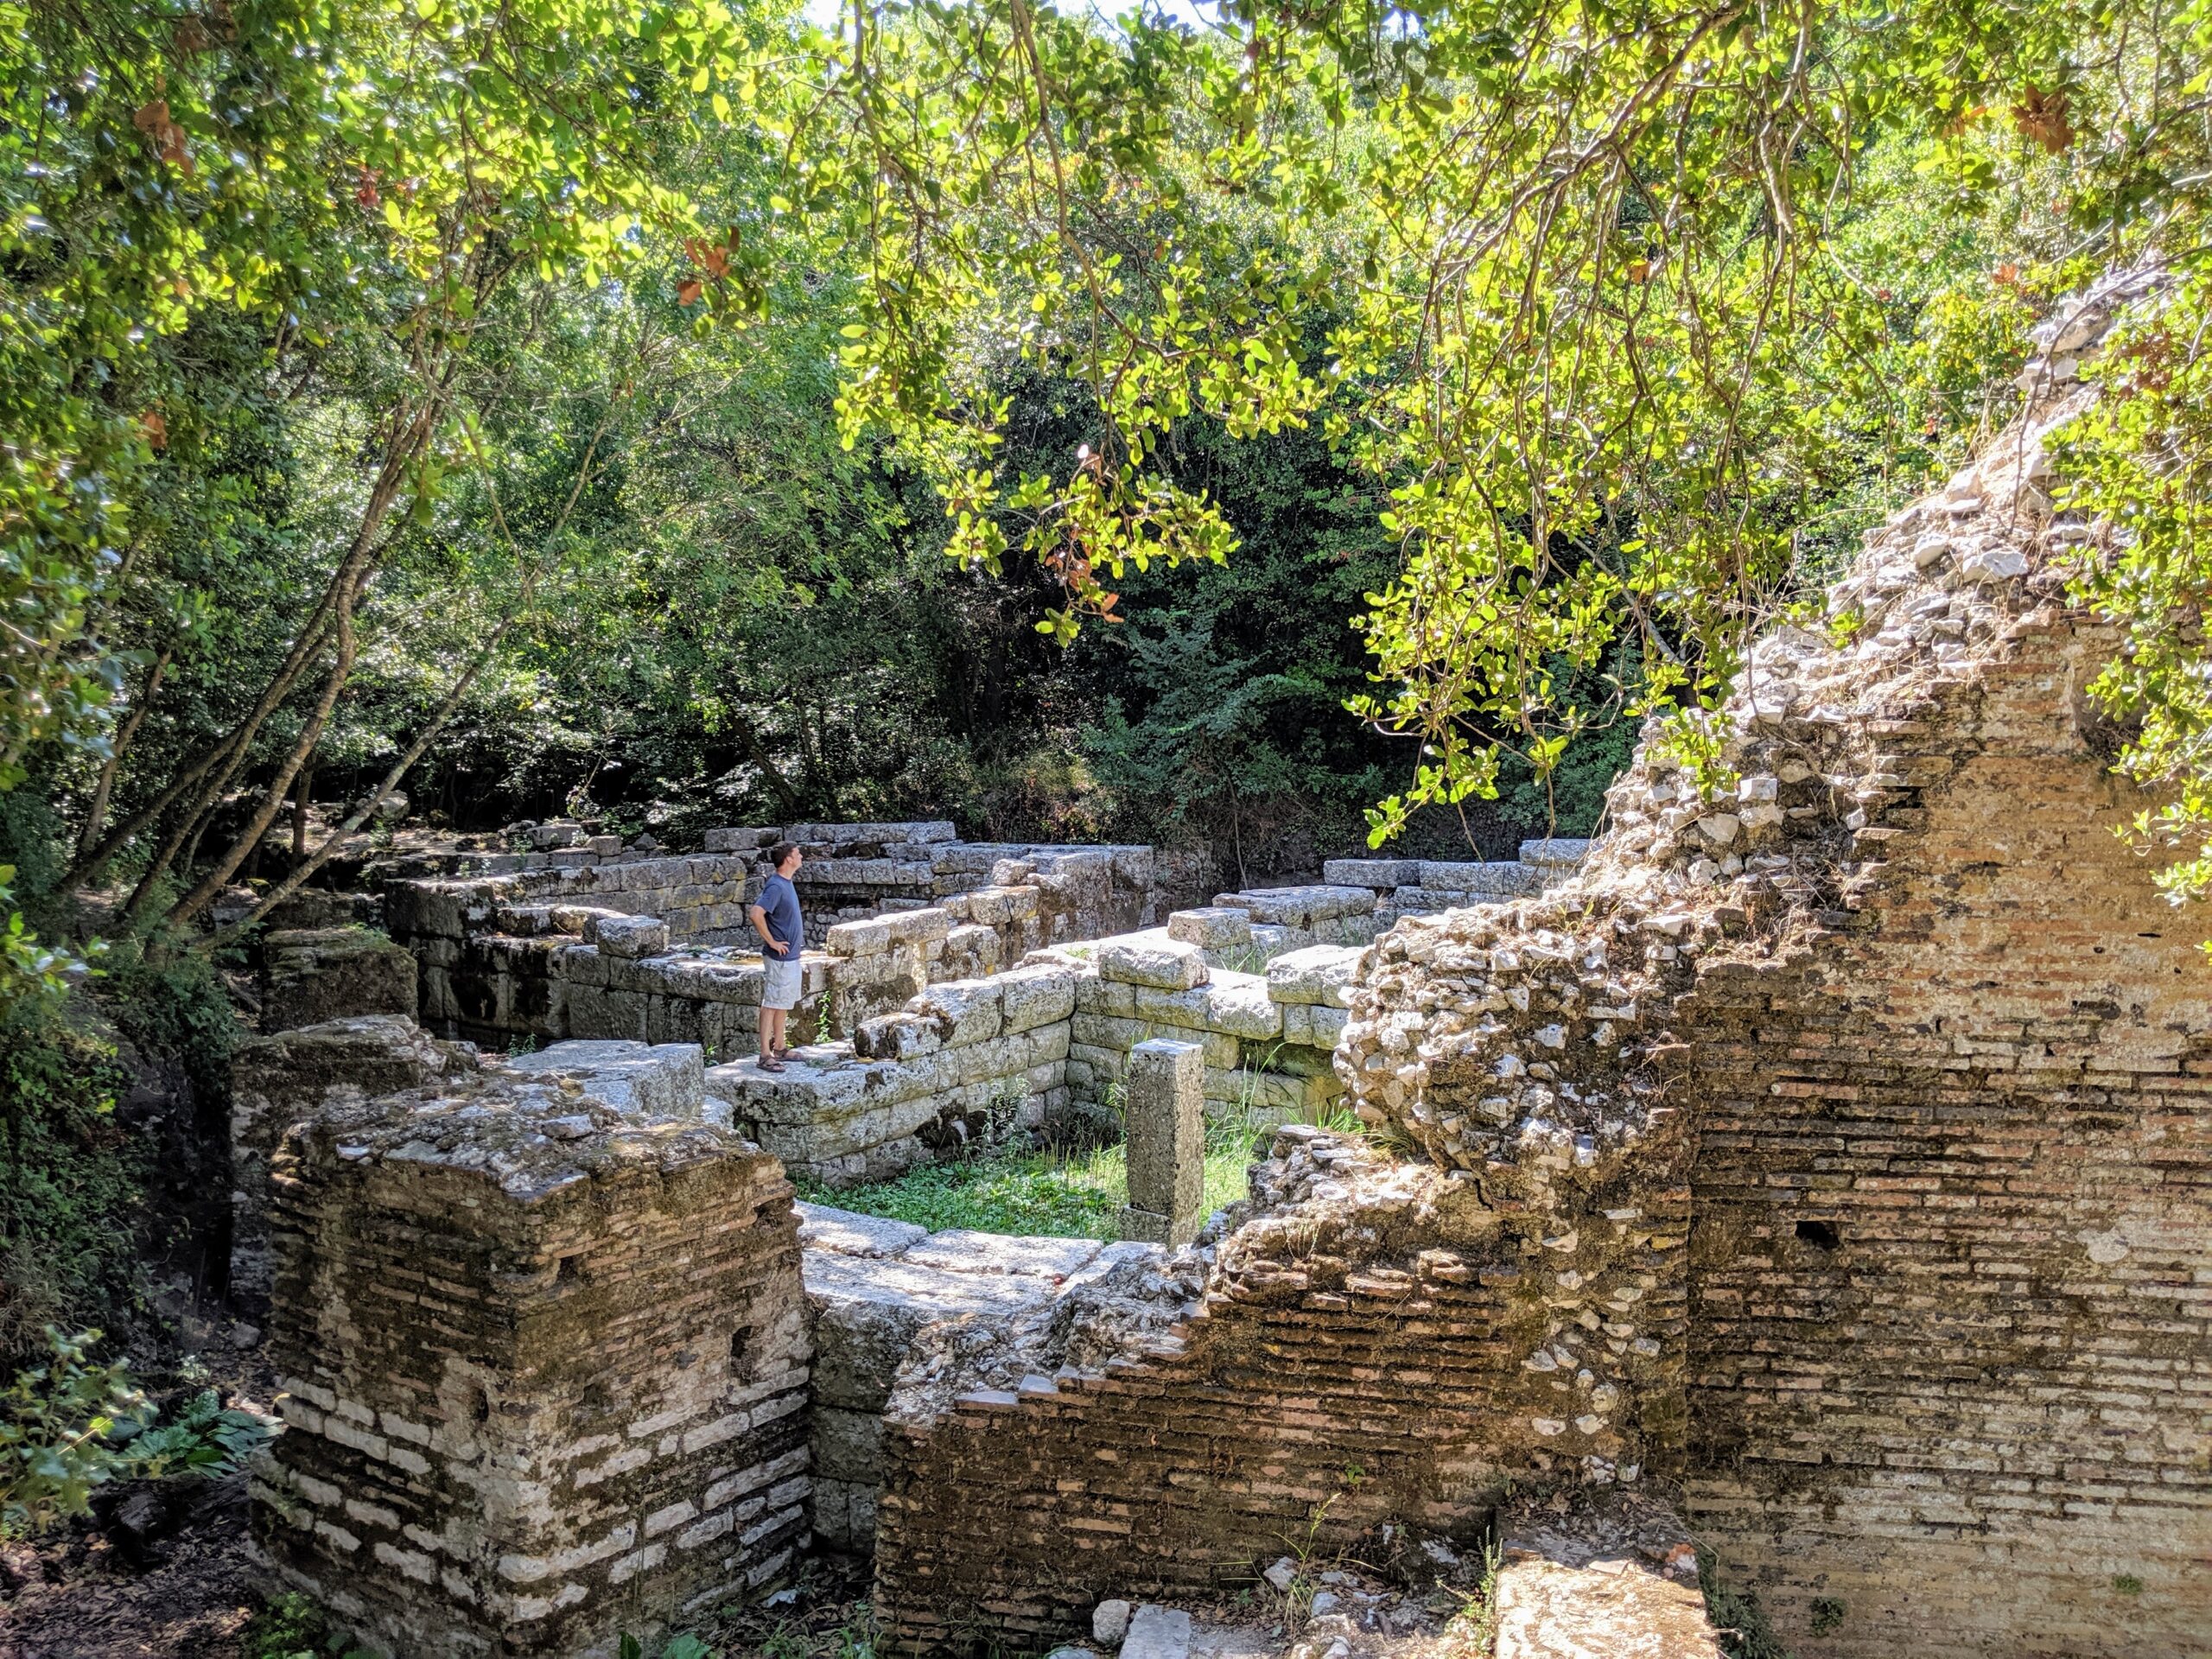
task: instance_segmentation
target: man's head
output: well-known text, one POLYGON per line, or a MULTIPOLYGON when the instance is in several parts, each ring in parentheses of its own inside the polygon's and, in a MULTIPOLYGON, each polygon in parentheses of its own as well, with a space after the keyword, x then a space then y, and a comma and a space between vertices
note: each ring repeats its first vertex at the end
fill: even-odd
POLYGON ((796 873, 803 862, 803 852, 797 843, 788 841, 779 841, 771 846, 768 851, 768 861, 776 873, 788 878, 796 873))

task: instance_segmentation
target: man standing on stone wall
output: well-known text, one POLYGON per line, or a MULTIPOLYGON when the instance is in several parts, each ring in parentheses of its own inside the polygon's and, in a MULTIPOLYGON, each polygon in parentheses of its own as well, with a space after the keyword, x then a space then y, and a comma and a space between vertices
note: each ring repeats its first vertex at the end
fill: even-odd
POLYGON ((773 870, 748 912, 749 919, 762 938, 766 976, 760 1015, 760 1070, 771 1072, 783 1071, 788 1014, 801 995, 804 924, 792 878, 803 863, 803 853, 795 843, 784 840, 771 846, 766 857, 773 870))

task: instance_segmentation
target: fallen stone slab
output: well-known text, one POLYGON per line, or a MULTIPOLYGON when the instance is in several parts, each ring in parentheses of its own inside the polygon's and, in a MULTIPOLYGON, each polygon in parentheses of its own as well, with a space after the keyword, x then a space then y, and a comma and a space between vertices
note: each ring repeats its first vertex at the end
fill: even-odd
POLYGON ((902 1255, 911 1246, 929 1236, 927 1230, 918 1224, 880 1217, 869 1216, 800 1200, 793 1205, 799 1219, 799 1237, 802 1247, 866 1259, 902 1255))
POLYGON ((1719 1659, 1722 1652, 1698 1583, 1694 1549, 1680 1519, 1662 1504, 1627 1494, 1580 1497, 1563 1513, 1524 1500, 1503 1516, 1503 1540, 1493 1604, 1496 1659, 1719 1659))
POLYGON ((1147 1604, 1137 1609, 1132 1617, 1121 1650, 1122 1659, 1190 1659, 1192 1621, 1188 1612, 1147 1604))
POLYGON ((522 1077, 542 1080, 567 1079, 577 1082, 583 1092, 624 1114, 698 1119, 704 1099, 703 1050, 697 1044, 651 1044, 626 1039, 564 1040, 531 1053, 509 1057, 504 1069, 522 1077))
POLYGON ((906 1262, 962 1274, 1010 1274, 1051 1280, 1065 1279, 1090 1264, 1104 1247, 1096 1240, 1047 1236, 1014 1236, 956 1229, 933 1233, 902 1253, 906 1262))

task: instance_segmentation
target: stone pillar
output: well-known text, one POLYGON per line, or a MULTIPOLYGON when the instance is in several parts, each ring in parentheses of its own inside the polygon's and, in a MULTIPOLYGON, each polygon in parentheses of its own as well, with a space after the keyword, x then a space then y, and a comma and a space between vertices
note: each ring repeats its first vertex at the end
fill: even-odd
POLYGON ((317 1116, 291 1130, 274 1165, 276 1278, 270 1346, 285 1422, 251 1481, 253 1535, 278 1580, 332 1608, 364 1649, 406 1659, 605 1659, 624 1630, 653 1641, 707 1604, 751 1592, 785 1571, 806 1542, 808 1353, 791 1188, 776 1161, 727 1131, 697 1122, 628 1116, 557 1083, 494 1077, 317 1116))
POLYGON ((1127 1060, 1125 1119, 1129 1202, 1120 1220, 1126 1237, 1180 1246, 1194 1238, 1203 1223, 1205 1048, 1197 1043, 1154 1039, 1134 1046, 1127 1060))

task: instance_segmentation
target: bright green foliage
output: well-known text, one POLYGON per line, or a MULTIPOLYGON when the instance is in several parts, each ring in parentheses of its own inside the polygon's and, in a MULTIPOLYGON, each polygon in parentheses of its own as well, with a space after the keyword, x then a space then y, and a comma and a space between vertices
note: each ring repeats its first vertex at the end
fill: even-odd
POLYGON ((2112 521, 2114 546, 2085 553, 2070 587, 2075 597, 2121 626, 2126 645, 2089 689, 2101 705, 2130 728, 2118 768, 2158 798, 2125 827, 2139 845, 2180 857, 2158 872, 2157 883, 2177 903, 2212 895, 2212 364, 2201 349, 2207 320, 2212 318, 2212 263, 2200 255, 2185 266, 2176 288, 2147 307, 2107 347, 2101 400, 2066 432, 2056 453, 2071 504, 2112 521))
POLYGON ((0 1398, 0 1528, 15 1535, 40 1533, 60 1521, 87 1514, 93 1489, 129 1471, 131 1460, 111 1436, 143 1403, 123 1364, 92 1363, 86 1355, 100 1337, 97 1330, 72 1337, 48 1326, 49 1363, 20 1372, 0 1398))

